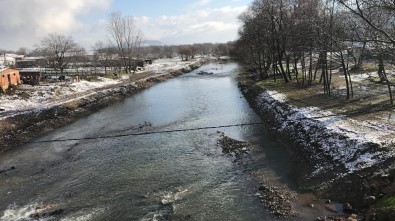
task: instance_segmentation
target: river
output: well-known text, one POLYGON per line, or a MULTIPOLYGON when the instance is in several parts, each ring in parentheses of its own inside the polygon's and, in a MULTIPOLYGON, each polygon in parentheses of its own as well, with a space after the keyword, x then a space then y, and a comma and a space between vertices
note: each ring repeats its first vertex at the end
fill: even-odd
POLYGON ((283 147, 270 136, 262 125, 239 126, 193 130, 188 129, 212 127, 261 122, 238 90, 236 77, 240 67, 234 63, 211 63, 183 76, 164 82, 37 139, 30 143, 15 148, 0 155, 0 169, 15 168, 0 174, 0 220, 30 220, 29 215, 40 205, 62 210, 58 216, 50 216, 41 220, 276 220, 260 202, 259 198, 253 195, 257 192, 257 184, 252 175, 257 173, 264 174, 268 181, 292 187, 291 177, 293 164, 283 147), (222 153, 221 148, 217 146, 218 130, 230 137, 247 142, 255 149, 250 153, 250 162, 245 166, 234 163, 234 158, 222 153), (104 136, 108 138, 57 142, 42 142, 40 141, 86 138, 95 138, 104 136), (197 75, 202 70, 214 73, 211 75, 197 75), (162 133, 150 132, 167 131, 162 133))

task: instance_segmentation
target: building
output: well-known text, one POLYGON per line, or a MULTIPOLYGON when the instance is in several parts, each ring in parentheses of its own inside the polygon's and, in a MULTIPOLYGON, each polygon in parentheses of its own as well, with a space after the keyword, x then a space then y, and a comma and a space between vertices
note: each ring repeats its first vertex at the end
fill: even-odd
POLYGON ((0 57, 0 65, 7 66, 14 66, 16 62, 16 59, 12 57, 7 54, 1 54, 0 57))
POLYGON ((39 82, 41 78, 41 72, 37 70, 32 69, 30 70, 20 70, 20 75, 21 83, 26 84, 35 85, 39 84, 39 82))
POLYGON ((15 65, 16 68, 20 70, 20 69, 33 68, 44 67, 47 65, 47 61, 45 57, 25 57, 22 59, 17 59, 15 65))
POLYGON ((17 86, 17 85, 21 84, 20 76, 19 71, 14 69, 8 68, 2 68, 4 69, 0 69, 0 87, 4 93, 7 89, 8 89, 13 86, 17 86))

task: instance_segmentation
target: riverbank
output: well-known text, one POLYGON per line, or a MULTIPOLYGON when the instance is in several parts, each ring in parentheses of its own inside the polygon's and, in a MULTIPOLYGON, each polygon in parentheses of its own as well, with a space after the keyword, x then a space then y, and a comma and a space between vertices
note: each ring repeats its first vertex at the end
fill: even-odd
MULTIPOLYGON (((1 112, 0 121, 0 138, 3 142, 0 146, 0 152, 21 144, 30 141, 36 137, 42 135, 62 126, 70 123, 82 117, 86 116, 120 100, 163 81, 176 77, 189 72, 199 67, 209 60, 205 58, 201 58, 189 62, 173 61, 168 61, 155 64, 149 67, 143 72, 132 74, 116 81, 102 80, 106 83, 98 83, 96 87, 87 88, 88 82, 82 82, 86 90, 78 90, 72 91, 70 86, 60 85, 63 89, 71 91, 61 96, 55 96, 48 98, 42 92, 38 92, 40 98, 47 98, 44 100, 36 99, 36 102, 28 102, 21 96, 16 96, 8 102, 12 104, 10 110, 1 112), (17 105, 27 103, 28 105, 17 105)), ((6 101, 2 101, 2 105, 7 105, 6 101)))
POLYGON ((272 157, 278 153, 280 160, 284 159, 284 151, 280 149, 281 145, 274 141, 267 143, 271 138, 261 132, 266 129, 261 124, 220 128, 198 129, 216 126, 260 122, 258 117, 250 108, 237 87, 235 76, 240 70, 238 65, 232 62, 225 63, 211 62, 192 72, 156 85, 90 115, 40 137, 38 141, 60 140, 73 139, 65 142, 30 143, 2 153, 0 168, 7 171, 0 174, 8 182, 0 182, 0 220, 30 219, 30 215, 37 217, 36 212, 43 215, 61 214, 46 219, 79 220, 83 219, 100 220, 234 220, 272 220, 277 219, 263 207, 255 195, 259 186, 255 181, 252 173, 258 170, 267 178, 281 182, 278 171, 286 171, 289 167, 282 162, 273 162, 272 157), (251 144, 251 155, 240 152, 240 156, 250 157, 248 169, 233 163, 233 157, 225 155, 217 144, 218 130, 223 131, 230 139, 224 139, 222 143, 251 144), (200 70, 215 73, 211 75, 197 75, 200 70), (83 138, 101 138, 91 140, 83 138), (269 148, 274 151, 265 152, 269 148), (282 168, 274 168, 276 164, 282 168))
POLYGON ((393 204, 391 200, 394 196, 395 158, 394 143, 394 128, 391 122, 385 124, 381 121, 369 121, 361 117, 357 119, 349 116, 342 115, 335 111, 306 105, 301 105, 301 101, 311 99, 311 97, 301 95, 296 87, 277 83, 275 87, 266 82, 255 83, 244 78, 240 84, 240 88, 252 106, 261 117, 274 134, 282 140, 299 164, 297 182, 301 192, 312 192, 323 198, 351 205, 347 212, 355 212, 366 213, 367 220, 386 220, 393 215, 393 204), (298 99, 286 95, 292 94, 291 86, 298 99), (384 208, 389 211, 383 212, 377 212, 384 208))

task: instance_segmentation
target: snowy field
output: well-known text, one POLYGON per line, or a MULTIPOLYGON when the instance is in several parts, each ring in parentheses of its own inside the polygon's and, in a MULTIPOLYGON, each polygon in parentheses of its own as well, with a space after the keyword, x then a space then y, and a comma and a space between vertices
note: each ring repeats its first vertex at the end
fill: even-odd
POLYGON ((17 111, 38 108, 42 106, 50 103, 54 101, 58 101, 63 99, 67 99, 67 97, 80 93, 89 91, 93 89, 100 88, 121 83, 121 80, 114 80, 106 78, 99 77, 97 81, 93 82, 82 80, 78 82, 68 83, 59 82, 55 83, 45 83, 38 85, 34 86, 28 85, 20 85, 16 91, 13 95, 8 95, 2 94, 0 97, 0 108, 3 111, 17 111))
MULTIPOLYGON (((197 60, 192 60, 184 61, 183 62, 181 58, 173 58, 169 59, 162 59, 154 60, 152 64, 145 67, 144 66, 144 71, 149 71, 157 73, 166 73, 170 71, 181 69, 187 67, 191 64, 195 63, 196 61, 197 60)), ((200 57, 199 56, 198 60, 203 59, 205 59, 200 57)))

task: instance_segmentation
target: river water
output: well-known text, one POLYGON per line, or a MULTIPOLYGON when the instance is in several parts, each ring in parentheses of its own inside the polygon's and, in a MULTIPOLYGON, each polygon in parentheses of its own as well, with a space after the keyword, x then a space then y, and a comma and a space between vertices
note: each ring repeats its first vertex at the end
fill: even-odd
POLYGON ((29 215, 40 205, 62 210, 60 215, 49 217, 43 220, 277 220, 262 205, 255 195, 257 184, 250 175, 258 171, 270 181, 282 185, 291 185, 290 177, 292 162, 282 146, 270 137, 262 125, 241 126, 195 130, 181 130, 189 129, 261 122, 238 90, 236 77, 239 67, 234 63, 221 64, 211 63, 180 77, 164 82, 40 138, 31 143, 12 149, 0 155, 0 169, 16 168, 0 174, 0 220, 30 220, 29 215), (218 131, 224 132, 227 136, 250 143, 255 148, 251 153, 251 163, 245 166, 241 166, 233 162, 234 158, 223 154, 221 148, 217 146, 218 131), (43 143, 37 141, 58 140, 74 138, 92 138, 101 136, 113 136, 112 138, 43 143), (201 69, 215 74, 202 76, 197 74, 201 69), (153 131, 169 131, 165 133, 148 133, 153 131), (137 136, 131 134, 147 133, 137 136))

